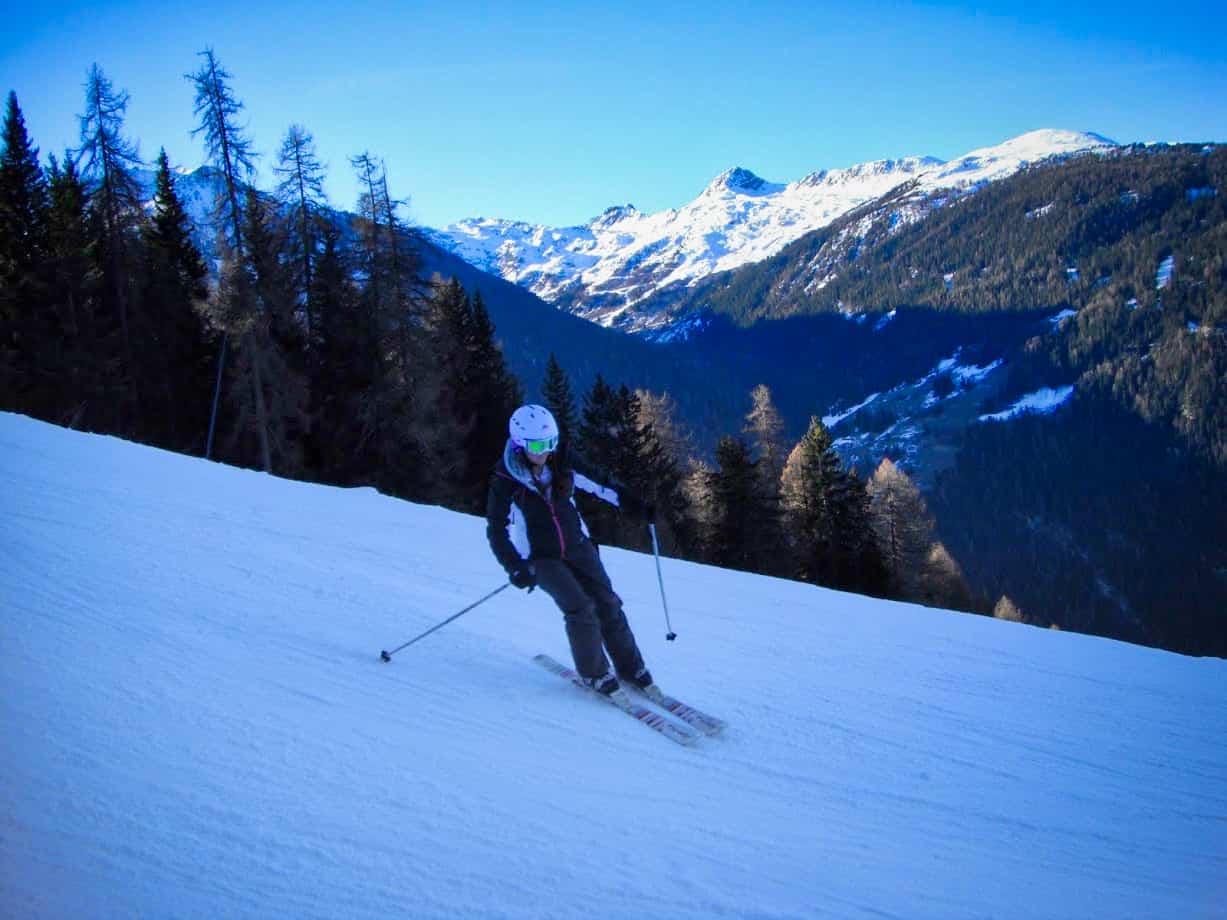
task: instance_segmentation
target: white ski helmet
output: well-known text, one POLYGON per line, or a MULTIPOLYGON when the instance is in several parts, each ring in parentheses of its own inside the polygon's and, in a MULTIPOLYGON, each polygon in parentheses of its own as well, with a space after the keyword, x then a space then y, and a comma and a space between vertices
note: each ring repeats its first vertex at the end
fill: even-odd
POLYGON ((553 415, 546 407, 534 404, 520 406, 512 415, 509 422, 509 433, 514 444, 528 453, 535 455, 542 455, 556 450, 559 439, 559 427, 553 415))

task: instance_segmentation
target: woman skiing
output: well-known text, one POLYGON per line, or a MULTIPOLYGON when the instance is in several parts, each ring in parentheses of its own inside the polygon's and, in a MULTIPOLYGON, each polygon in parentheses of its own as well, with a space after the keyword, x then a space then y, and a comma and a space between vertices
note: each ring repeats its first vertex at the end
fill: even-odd
POLYGON ((541 405, 523 405, 512 414, 509 423, 509 439, 491 477, 487 500, 487 535, 492 551, 516 587, 531 590, 538 585, 552 597, 562 611, 576 670, 588 686, 605 696, 619 690, 618 678, 645 689, 653 684, 617 596, 574 502, 575 489, 582 489, 609 503, 654 522, 654 508, 633 495, 598 483, 572 458, 559 458, 559 426, 550 411, 541 405), (617 675, 610 671, 607 649, 617 675))

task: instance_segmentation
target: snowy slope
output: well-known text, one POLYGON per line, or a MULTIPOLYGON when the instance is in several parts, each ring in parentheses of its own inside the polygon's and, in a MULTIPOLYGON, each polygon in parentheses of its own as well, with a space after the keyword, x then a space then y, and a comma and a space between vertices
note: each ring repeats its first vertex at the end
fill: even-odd
POLYGON ((1111 141, 1094 134, 1054 130, 1033 131, 995 147, 976 150, 947 163, 933 157, 910 157, 866 163, 842 170, 821 170, 789 184, 769 183, 744 168, 733 168, 716 177, 697 198, 680 208, 645 215, 630 205, 611 208, 582 227, 556 228, 506 220, 474 218, 429 233, 432 239, 475 266, 528 288, 544 299, 606 325, 620 325, 632 331, 656 326, 668 321, 658 310, 643 314, 630 308, 647 298, 684 287, 708 275, 769 258, 800 237, 914 179, 920 191, 965 190, 1011 175, 1024 166, 1048 157, 1111 145, 1111 141))
POLYGON ((477 519, 355 490, 316 488, 0 414, 0 584, 5 606, 0 649, 0 905, 13 917, 851 917, 1227 917, 1227 663, 893 603, 667 560, 663 565, 678 642, 665 643, 651 557, 609 550, 605 557, 655 673, 664 685, 732 720, 728 736, 681 749, 530 664, 534 651, 566 656, 560 617, 545 597, 508 591, 383 665, 376 653, 416 634, 502 582, 477 519))

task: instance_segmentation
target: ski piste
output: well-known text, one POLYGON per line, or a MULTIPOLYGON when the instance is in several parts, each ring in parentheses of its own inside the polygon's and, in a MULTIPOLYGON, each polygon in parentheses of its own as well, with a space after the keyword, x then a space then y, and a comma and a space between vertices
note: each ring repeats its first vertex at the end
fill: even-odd
POLYGON ((632 685, 627 685, 631 691, 641 695, 679 719, 709 736, 718 735, 727 727, 727 723, 665 693, 654 684, 647 688, 639 688, 632 685))
POLYGON ((685 746, 693 745, 702 735, 690 727, 671 722, 668 718, 645 707, 636 705, 623 689, 608 695, 598 693, 584 683, 578 673, 545 654, 537 654, 533 660, 547 670, 569 681, 575 686, 596 697, 604 700, 672 741, 685 746))

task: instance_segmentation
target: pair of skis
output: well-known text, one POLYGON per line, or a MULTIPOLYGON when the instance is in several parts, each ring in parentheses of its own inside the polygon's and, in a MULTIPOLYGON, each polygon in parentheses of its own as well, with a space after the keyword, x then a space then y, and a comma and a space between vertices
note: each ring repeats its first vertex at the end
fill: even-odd
POLYGON ((596 693, 583 682, 578 673, 547 655, 537 654, 533 660, 544 668, 587 692, 609 703, 670 740, 686 746, 693 745, 700 737, 717 735, 726 727, 726 723, 660 691, 655 685, 643 690, 628 684, 608 696, 596 693), (639 702, 640 697, 654 704, 679 721, 675 721, 639 702), (628 693, 627 688, 634 693, 635 697, 628 693))

